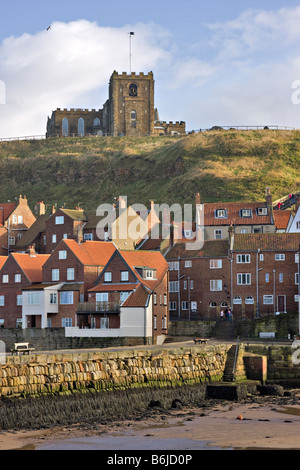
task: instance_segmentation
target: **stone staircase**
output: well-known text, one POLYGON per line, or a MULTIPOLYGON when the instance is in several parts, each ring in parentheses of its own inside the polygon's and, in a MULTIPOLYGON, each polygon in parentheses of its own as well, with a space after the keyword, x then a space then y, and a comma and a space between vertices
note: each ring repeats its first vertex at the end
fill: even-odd
POLYGON ((235 375, 233 370, 235 358, 235 354, 237 345, 233 344, 231 347, 228 351, 227 356, 223 377, 223 381, 226 382, 233 382, 235 379, 235 375))
POLYGON ((216 323, 212 336, 214 339, 218 340, 231 341, 235 339, 236 335, 235 336, 236 328, 236 323, 233 321, 220 321, 216 323))

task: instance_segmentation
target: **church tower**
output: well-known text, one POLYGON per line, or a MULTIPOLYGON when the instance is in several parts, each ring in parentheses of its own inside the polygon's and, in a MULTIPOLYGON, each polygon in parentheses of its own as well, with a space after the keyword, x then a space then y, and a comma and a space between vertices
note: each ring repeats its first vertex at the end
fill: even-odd
POLYGON ((106 125, 109 134, 115 136, 125 135, 130 136, 139 136, 152 135, 154 130, 154 81, 152 71, 146 75, 143 73, 137 74, 133 72, 130 74, 124 73, 118 74, 115 70, 110 78, 109 89, 109 99, 107 105, 108 109, 106 109, 108 121, 106 125))

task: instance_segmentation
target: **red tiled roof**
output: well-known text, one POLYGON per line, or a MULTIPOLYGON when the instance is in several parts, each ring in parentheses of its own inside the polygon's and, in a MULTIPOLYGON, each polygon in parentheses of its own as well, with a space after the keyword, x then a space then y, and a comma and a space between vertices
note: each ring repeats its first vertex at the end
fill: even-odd
POLYGON ((70 239, 65 239, 60 243, 65 243, 70 249, 84 265, 97 266, 105 266, 108 261, 117 248, 112 242, 96 241, 86 241, 83 243, 77 243, 77 241, 70 239))
POLYGON ((204 203, 204 225, 211 225, 215 226, 224 225, 231 225, 229 224, 238 225, 261 224, 272 224, 272 219, 270 211, 268 209, 268 215, 257 215, 257 208, 262 208, 266 207, 266 202, 230 202, 232 203, 224 202, 225 203, 219 202, 221 203, 204 203), (217 210, 221 209, 227 210, 227 217, 219 218, 215 216, 217 210), (253 212, 251 217, 242 217, 239 212, 244 209, 249 209, 253 212))
POLYGON ((259 249, 262 251, 298 251, 300 242, 300 233, 270 233, 262 234, 257 233, 253 234, 235 234, 234 236, 233 251, 256 251, 259 249))
POLYGON ((156 285, 160 283, 165 274, 168 269, 168 264, 167 262, 160 252, 152 251, 148 251, 138 250, 132 251, 120 250, 120 253, 130 268, 133 270, 139 281, 151 289, 155 289, 156 285), (143 279, 137 271, 135 267, 146 267, 151 268, 156 270, 156 279, 154 280, 143 279))
POLYGON ((87 292, 108 292, 131 291, 137 287, 137 284, 130 283, 110 284, 106 283, 104 284, 99 284, 88 290, 90 291, 87 292))
POLYGON ((7 256, 0 256, 0 270, 8 258, 7 256))
POLYGON ((285 230, 286 228, 291 215, 292 215, 292 211, 288 210, 274 210, 273 214, 274 218, 275 225, 277 230, 285 230))
POLYGON ((42 282, 42 267, 51 255, 36 254, 34 257, 29 254, 25 253, 10 253, 14 258, 29 280, 29 281, 34 282, 42 282))
POLYGON ((127 307, 144 307, 146 306, 148 302, 149 292, 142 284, 139 284, 137 288, 129 295, 125 301, 122 306, 127 307))

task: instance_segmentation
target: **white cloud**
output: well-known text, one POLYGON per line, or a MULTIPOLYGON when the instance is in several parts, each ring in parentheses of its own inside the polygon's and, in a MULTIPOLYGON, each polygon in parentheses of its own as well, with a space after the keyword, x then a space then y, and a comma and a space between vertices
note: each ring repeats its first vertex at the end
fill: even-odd
POLYGON ((150 71, 161 62, 168 60, 168 52, 160 44, 168 45, 168 33, 153 25, 140 24, 121 28, 105 28, 84 19, 68 23, 53 22, 50 30, 41 31, 34 35, 25 34, 20 37, 10 37, 4 40, 0 47, 1 79, 6 85, 6 105, 0 106, 0 137, 45 134, 47 116, 58 107, 101 108, 108 96, 108 83, 110 75, 115 69, 120 72, 129 70, 129 39, 128 32, 134 30, 137 37, 132 39, 132 63, 136 71, 150 71))

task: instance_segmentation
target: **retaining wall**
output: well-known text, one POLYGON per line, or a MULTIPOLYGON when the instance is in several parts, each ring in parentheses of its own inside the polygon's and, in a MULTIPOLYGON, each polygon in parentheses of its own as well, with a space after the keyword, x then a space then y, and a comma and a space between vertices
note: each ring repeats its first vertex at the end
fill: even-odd
POLYGON ((5 364, 0 365, 0 396, 20 396, 59 393, 64 394, 90 389, 97 390, 103 390, 149 386, 159 386, 189 384, 204 382, 221 381, 226 362, 228 348, 232 345, 216 345, 214 346, 197 346, 189 348, 149 349, 121 350, 115 351, 95 350, 91 352, 39 353, 29 355, 7 356, 5 364))

